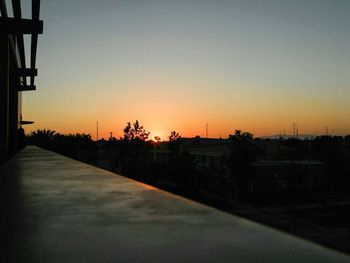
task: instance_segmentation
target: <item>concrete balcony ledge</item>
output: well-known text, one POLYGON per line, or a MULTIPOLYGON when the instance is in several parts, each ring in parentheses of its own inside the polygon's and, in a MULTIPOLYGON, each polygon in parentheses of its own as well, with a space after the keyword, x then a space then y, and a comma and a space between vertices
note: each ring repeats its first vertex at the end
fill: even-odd
POLYGON ((2 254, 3 262, 190 262, 350 262, 350 257, 315 244, 240 218, 126 178, 36 147, 27 147, 8 162, 0 168, 1 181, 6 188, 2 187, 2 221, 6 230, 4 235, 7 249, 2 254))

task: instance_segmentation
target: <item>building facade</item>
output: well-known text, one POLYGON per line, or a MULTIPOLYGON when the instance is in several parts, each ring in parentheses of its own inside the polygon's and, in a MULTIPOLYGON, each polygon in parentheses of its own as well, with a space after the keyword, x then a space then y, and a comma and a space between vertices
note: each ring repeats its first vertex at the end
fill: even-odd
POLYGON ((24 131, 21 126, 32 122, 22 120, 22 109, 21 105, 22 99, 22 92, 36 89, 34 81, 37 74, 36 63, 36 56, 38 35, 43 33, 43 22, 39 20, 40 0, 32 0, 32 18, 22 18, 21 1, 17 0, 12 0, 11 3, 13 17, 9 17, 6 1, 0 1, 0 10, 1 14, 0 27, 0 163, 3 163, 16 153, 24 145, 24 131), (30 60, 27 67, 24 43, 24 35, 30 35, 30 44, 28 56, 30 60))

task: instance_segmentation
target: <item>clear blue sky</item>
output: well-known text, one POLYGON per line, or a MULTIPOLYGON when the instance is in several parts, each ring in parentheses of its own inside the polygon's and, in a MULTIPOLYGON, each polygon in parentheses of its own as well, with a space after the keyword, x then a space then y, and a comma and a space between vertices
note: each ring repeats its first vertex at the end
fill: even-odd
POLYGON ((257 135, 275 134, 285 130, 289 133, 293 121, 299 123, 299 131, 305 133, 323 133, 327 125, 331 133, 340 134, 350 133, 350 1, 282 1, 204 1, 159 1, 65 0, 57 1, 43 0, 41 8, 41 17, 44 21, 44 33, 39 39, 37 59, 38 64, 37 91, 24 94, 24 118, 37 121, 30 129, 47 128, 62 132, 87 132, 94 135, 96 119, 100 122, 102 136, 106 137, 109 131, 120 134, 127 121, 139 120, 154 135, 160 135, 163 139, 174 129, 186 136, 205 135, 205 122, 209 122, 209 136, 225 136, 237 129, 247 130, 257 135))

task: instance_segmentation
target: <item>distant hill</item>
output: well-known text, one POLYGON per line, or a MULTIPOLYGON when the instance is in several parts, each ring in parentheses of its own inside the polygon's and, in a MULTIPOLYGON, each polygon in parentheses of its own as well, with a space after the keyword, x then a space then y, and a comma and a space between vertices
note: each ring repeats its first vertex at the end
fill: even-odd
POLYGON ((311 134, 299 134, 298 136, 288 135, 284 135, 276 134, 278 135, 261 136, 257 138, 266 139, 280 139, 282 137, 283 139, 296 138, 304 140, 305 139, 312 139, 318 136, 319 135, 311 134))

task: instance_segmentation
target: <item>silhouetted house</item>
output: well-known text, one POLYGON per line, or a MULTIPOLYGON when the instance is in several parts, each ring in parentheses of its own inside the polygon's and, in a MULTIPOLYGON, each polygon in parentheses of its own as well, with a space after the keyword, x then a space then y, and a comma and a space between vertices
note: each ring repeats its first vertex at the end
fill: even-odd
POLYGON ((202 169, 211 169, 209 168, 218 169, 222 169, 226 168, 226 157, 227 157, 229 153, 229 149, 226 144, 217 144, 215 145, 211 145, 202 147, 190 148, 189 147, 189 151, 190 155, 194 157, 196 164, 197 168, 202 169))
POLYGON ((186 149, 189 153, 194 159, 198 169, 210 169, 208 168, 217 169, 224 169, 226 166, 225 159, 229 152, 228 143, 226 139, 206 138, 194 137, 196 138, 180 138, 180 149, 182 150, 186 149))
POLYGON ((311 191, 322 187, 324 182, 324 166, 322 162, 316 161, 286 161, 266 160, 262 160, 252 164, 252 174, 250 191, 253 193, 276 192, 291 190, 298 190, 311 191))
MULTIPOLYGON (((257 162, 251 164, 251 175, 244 179, 241 185, 242 191, 247 194, 254 193, 267 193, 280 192, 292 190, 314 191, 320 189, 324 186, 324 163, 312 160, 278 160, 280 152, 289 152, 289 148, 284 145, 282 140, 261 139, 253 141, 259 153, 257 162)), ((229 184, 229 171, 227 165, 227 158, 230 153, 228 140, 224 139, 190 138, 181 138, 179 141, 180 151, 186 150, 195 162, 196 169, 203 172, 203 175, 211 185, 220 185, 217 190, 224 189, 223 185, 229 184)), ((168 161, 171 156, 171 152, 165 143, 155 145, 154 150, 153 159, 159 162, 164 163, 168 161)), ((282 156, 285 158, 290 154, 282 156)))
POLYGON ((171 152, 170 150, 162 149, 156 149, 154 152, 154 157, 153 157, 156 161, 161 163, 165 163, 169 161, 171 157, 171 152))
POLYGON ((8 16, 6 5, 6 1, 0 1, 1 20, 0 21, 1 36, 0 43, 0 132, 0 163, 2 163, 15 154, 19 148, 23 147, 24 139, 24 132, 22 129, 22 124, 27 124, 32 122, 22 120, 22 110, 21 103, 22 91, 36 90, 34 79, 37 74, 36 63, 36 55, 38 34, 43 33, 43 22, 39 20, 39 15, 40 1, 36 0, 32 0, 32 19, 22 18, 21 5, 21 1, 12 0, 13 17, 8 16), (31 40, 29 50, 31 54, 27 54, 30 59, 29 68, 26 64, 26 57, 24 43, 24 35, 31 35, 31 40))
POLYGON ((346 138, 345 138, 343 143, 341 152, 342 160, 342 183, 341 181, 342 187, 342 191, 349 193, 350 193, 350 144, 349 137, 348 137, 346 138))
POLYGON ((288 139, 255 139, 254 144, 258 151, 258 159, 263 160, 286 160, 303 159, 307 154, 301 150, 307 149, 308 142, 304 140, 300 140, 295 138, 290 138, 288 139), (295 146, 303 146, 303 149, 299 149, 295 146), (297 145, 293 145, 293 141, 295 144, 297 145))
POLYGON ((276 139, 256 139, 255 141, 254 139, 254 144, 258 150, 259 154, 259 159, 277 159, 280 155, 280 153, 283 147, 281 144, 281 141, 276 139))
MULTIPOLYGON (((223 169, 226 167, 225 158, 229 153, 229 149, 227 146, 227 140, 222 139, 202 138, 179 138, 179 152, 187 151, 193 158, 198 169, 207 169, 212 168, 219 169, 223 169)), ((171 150, 167 146, 167 142, 162 142, 154 144, 153 151, 153 160, 159 162, 164 163, 170 160, 172 154, 171 150)))
POLYGON ((165 163, 169 161, 172 155, 172 151, 168 148, 168 142, 159 142, 157 143, 153 143, 153 160, 158 162, 161 163, 165 163))

